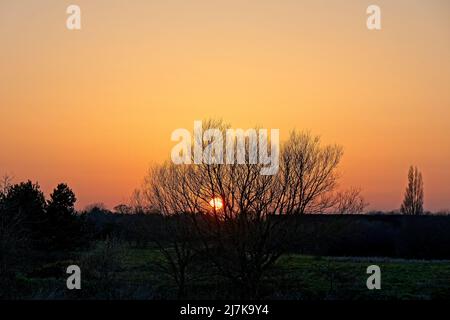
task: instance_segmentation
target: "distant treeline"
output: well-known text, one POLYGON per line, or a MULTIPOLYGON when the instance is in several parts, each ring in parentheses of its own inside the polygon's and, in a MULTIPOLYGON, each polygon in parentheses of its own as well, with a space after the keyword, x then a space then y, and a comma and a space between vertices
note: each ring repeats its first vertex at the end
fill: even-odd
MULTIPOLYGON (((383 215, 344 215, 318 214, 298 216, 280 216, 275 219, 292 219, 296 222, 284 224, 296 226, 289 238, 288 252, 312 255, 335 256, 358 256, 367 257, 371 256, 405 258, 422 259, 450 259, 450 216, 429 215, 425 216, 383 215)), ((110 237, 118 237, 136 246, 145 246, 152 243, 156 235, 163 241, 165 237, 169 238, 170 234, 164 234, 164 217, 156 213, 148 214, 115 214, 103 209, 95 208, 85 214, 85 220, 90 226, 92 237, 99 239, 110 237)))
POLYGON ((311 215, 294 218, 300 220, 300 227, 292 242, 290 249, 295 252, 318 255, 339 256, 373 256, 420 259, 450 259, 450 216, 416 216, 394 215, 311 215))

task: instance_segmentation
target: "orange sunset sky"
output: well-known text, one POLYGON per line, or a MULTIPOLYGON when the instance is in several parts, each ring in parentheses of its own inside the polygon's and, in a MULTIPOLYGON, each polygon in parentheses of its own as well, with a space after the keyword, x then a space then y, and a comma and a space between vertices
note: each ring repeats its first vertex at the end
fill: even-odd
POLYGON ((192 129, 194 120, 213 117, 222 118, 237 128, 247 128, 259 125, 268 128, 279 128, 282 141, 292 128, 305 129, 322 136, 323 142, 343 144, 345 152, 340 171, 342 175, 341 186, 360 186, 371 209, 396 209, 400 207, 409 165, 417 165, 424 174, 426 210, 438 210, 450 207, 450 1, 446 0, 339 0, 164 0, 119 1, 107 0, 0 0, 0 174, 9 173, 18 181, 26 179, 38 181, 47 195, 58 182, 68 182, 78 197, 78 209, 95 202, 104 202, 109 208, 128 200, 133 189, 139 186, 150 164, 168 160, 173 143, 169 136, 176 127, 192 129), (382 31, 369 31, 366 27, 366 7, 371 4, 380 5, 382 12, 382 31), (70 32, 66 27, 66 8, 70 3, 81 6, 82 30, 70 32))

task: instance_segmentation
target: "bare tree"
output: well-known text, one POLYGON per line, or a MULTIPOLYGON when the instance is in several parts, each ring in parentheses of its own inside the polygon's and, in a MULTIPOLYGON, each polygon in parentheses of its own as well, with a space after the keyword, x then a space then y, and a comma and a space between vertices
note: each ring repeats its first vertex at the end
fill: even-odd
POLYGON ((154 213, 154 209, 151 205, 146 198, 145 192, 145 188, 144 190, 138 188, 133 191, 131 196, 130 198, 129 205, 132 209, 133 213, 136 214, 154 213))
POLYGON ((113 208, 114 212, 119 214, 126 215, 131 214, 133 209, 131 206, 124 204, 121 204, 117 205, 113 208))
POLYGON ((282 154, 280 180, 280 184, 282 188, 280 212, 294 214, 322 213, 336 204, 336 199, 333 195, 338 180, 337 167, 342 157, 343 153, 342 147, 337 145, 329 145, 322 147, 318 136, 313 136, 308 133, 303 132, 299 133, 294 131, 283 147, 282 154))
POLYGON ((195 266, 193 263, 197 253, 196 246, 196 236, 195 227, 190 216, 195 213, 195 208, 186 198, 192 196, 184 188, 183 177, 180 171, 186 169, 185 167, 178 167, 172 164, 167 163, 161 166, 156 166, 150 169, 149 173, 145 180, 144 184, 143 193, 147 204, 144 204, 144 200, 141 196, 139 203, 140 208, 147 207, 157 207, 162 217, 161 228, 150 237, 158 248, 162 256, 162 260, 157 259, 154 264, 157 270, 169 275, 177 286, 178 290, 177 294, 178 298, 185 298, 187 294, 187 286, 189 282, 193 280, 195 276, 192 270, 195 266))
MULTIPOLYGON (((166 216, 188 213, 193 219, 203 250, 221 273, 230 279, 242 289, 241 293, 244 298, 255 298, 259 296, 259 287, 266 273, 284 252, 290 236, 295 230, 296 219, 280 219, 280 215, 297 215, 322 212, 336 205, 337 201, 334 193, 337 183, 337 167, 342 156, 342 148, 336 145, 322 146, 319 138, 306 133, 293 132, 281 149, 280 171, 275 175, 260 175, 262 165, 250 161, 250 154, 246 154, 246 164, 230 163, 204 163, 193 165, 186 164, 176 165, 170 162, 152 168, 144 184, 143 193, 148 202, 166 216), (215 199, 220 199, 221 206, 214 205, 215 199)), ((211 120, 204 122, 204 128, 218 128, 224 134, 229 126, 221 121, 211 120)), ((186 238, 181 241, 172 233, 172 248, 185 244, 186 238)), ((178 260, 177 264, 183 263, 185 256, 173 255, 166 260, 178 260)), ((197 137, 197 143, 204 147, 209 142, 197 137)), ((246 147, 251 145, 250 137, 245 137, 246 147)))
POLYGON ((146 196, 165 215, 165 225, 168 242, 157 240, 169 271, 181 290, 188 275, 185 271, 192 269, 195 255, 200 252, 207 255, 219 272, 230 279, 242 290, 241 295, 254 298, 258 293, 258 286, 265 271, 277 260, 281 253, 279 246, 284 244, 282 234, 278 232, 281 220, 268 219, 269 214, 274 214, 274 208, 270 212, 271 196, 273 192, 269 188, 275 186, 272 178, 259 176, 259 168, 252 165, 243 165, 239 167, 228 168, 224 165, 201 165, 196 166, 167 164, 154 168, 146 181, 146 196), (222 208, 211 206, 209 201, 218 197, 224 200, 222 208), (188 216, 192 218, 189 222, 183 218, 188 216))
POLYGON ((360 214, 364 212, 364 210, 368 205, 361 194, 361 189, 352 187, 344 191, 338 192, 336 196, 336 207, 334 212, 340 214, 360 214))
POLYGON ((11 187, 13 179, 12 176, 8 175, 9 174, 5 174, 1 177, 0 182, 0 194, 1 194, 5 195, 9 187, 11 187))
MULTIPOLYGON (((172 186, 168 188, 154 186, 150 189, 148 181, 143 191, 147 199, 162 211, 167 212, 174 212, 185 211, 210 214, 214 209, 209 204, 210 200, 216 197, 222 198, 223 206, 220 213, 222 217, 232 217, 243 212, 254 212, 260 215, 275 214, 302 214, 323 212, 336 204, 337 200, 333 192, 336 188, 338 179, 337 168, 343 153, 342 147, 335 145, 321 146, 320 137, 312 136, 308 133, 299 133, 294 131, 287 142, 282 147, 282 152, 279 174, 272 176, 265 176, 260 174, 261 164, 236 164, 217 164, 175 165, 171 163, 167 163, 160 167, 160 175, 165 175, 164 182, 172 186)), ((208 120, 205 126, 205 130, 209 128, 219 128, 224 132, 228 126, 221 121, 208 120)), ((208 142, 200 141, 204 146, 208 142)))
POLYGON ((401 206, 401 212, 406 215, 420 215, 424 213, 423 206, 423 199, 424 195, 423 186, 423 181, 421 172, 419 172, 418 168, 411 166, 408 173, 408 185, 406 189, 403 202, 401 206))

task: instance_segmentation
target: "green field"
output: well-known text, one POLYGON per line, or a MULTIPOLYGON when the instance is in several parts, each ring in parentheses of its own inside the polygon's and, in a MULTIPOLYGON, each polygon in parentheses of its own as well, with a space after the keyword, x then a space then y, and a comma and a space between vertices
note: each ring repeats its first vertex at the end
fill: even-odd
MULTIPOLYGON (((367 300, 450 299, 450 261, 426 261, 376 258, 355 258, 319 257, 296 255, 284 255, 264 279, 260 293, 262 299, 337 300, 367 300), (381 267, 381 290, 368 290, 366 286, 367 277, 366 268, 373 263, 381 267)), ((100 246, 88 252, 74 254, 71 259, 45 265, 38 271, 19 277, 26 298, 37 299, 175 299, 177 287, 168 274, 160 271, 154 261, 161 261, 161 255, 156 248, 137 249, 130 247, 122 247, 107 251, 100 246), (79 264, 82 270, 82 290, 68 291, 65 287, 65 267, 70 264, 79 264)), ((187 289, 187 299, 235 299, 235 289, 228 280, 217 274, 211 266, 208 271, 203 267, 201 272, 193 271, 187 289)))

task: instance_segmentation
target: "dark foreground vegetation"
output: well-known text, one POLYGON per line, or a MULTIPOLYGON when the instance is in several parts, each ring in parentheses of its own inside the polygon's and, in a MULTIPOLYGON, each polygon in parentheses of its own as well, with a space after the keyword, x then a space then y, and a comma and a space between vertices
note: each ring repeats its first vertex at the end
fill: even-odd
POLYGON ((0 299, 238 299, 242 298, 281 299, 450 299, 450 216, 354 215, 311 215, 270 217, 274 222, 262 224, 247 217, 234 224, 219 222, 209 223, 186 214, 167 216, 149 212, 131 212, 130 208, 121 207, 118 213, 94 206, 85 212, 76 213, 73 208, 76 197, 66 185, 60 184, 46 201, 38 185, 28 182, 10 186, 2 196, 0 234, 1 256, 0 299), (382 269, 382 290, 369 291, 366 286, 366 267, 377 263, 382 269), (70 265, 79 265, 82 271, 82 290, 67 290, 66 285, 66 268, 70 265), (260 228, 269 226, 281 228, 275 233, 259 232, 260 228), (202 232, 202 225, 208 229, 219 226, 227 232, 202 232), (257 259, 274 259, 266 263, 257 259), (270 237, 263 241, 260 237, 270 237))
MULTIPOLYGON (((291 254, 282 256, 262 281, 259 298, 264 299, 315 300, 369 300, 450 299, 450 262, 377 258, 337 258, 291 254), (378 264, 383 271, 381 290, 368 290, 366 286, 366 267, 372 264, 378 264)), ((114 240, 99 242, 89 250, 69 255, 63 260, 36 266, 33 272, 18 276, 11 298, 24 299, 179 299, 178 286, 168 274, 161 271, 156 261, 164 260, 158 248, 147 247, 143 248, 130 247, 114 240), (84 271, 81 290, 67 290, 65 269, 67 265, 77 263, 84 271)), ((198 260, 198 268, 191 272, 192 281, 187 282, 184 299, 238 299, 235 285, 207 264, 202 266, 203 262, 198 260)))

